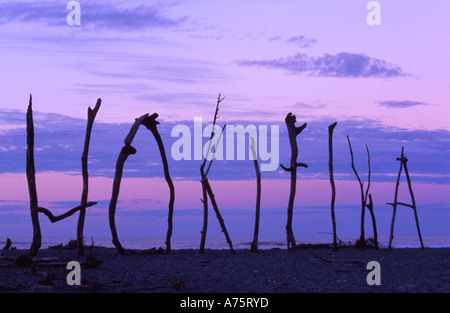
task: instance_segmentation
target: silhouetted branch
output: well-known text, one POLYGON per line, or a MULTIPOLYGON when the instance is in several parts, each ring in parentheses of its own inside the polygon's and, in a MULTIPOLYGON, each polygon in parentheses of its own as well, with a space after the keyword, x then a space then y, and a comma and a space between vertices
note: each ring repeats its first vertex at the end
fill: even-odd
POLYGON ((350 150, 351 158, 351 165, 359 183, 360 188, 361 200, 361 224, 360 245, 361 249, 364 249, 365 241, 365 232, 364 228, 365 212, 366 203, 364 193, 363 187, 363 183, 360 178, 356 170, 354 163, 354 159, 353 152, 349 136, 347 135, 348 142, 350 150))
POLYGON ((77 212, 82 210, 83 209, 93 206, 97 204, 97 202, 90 202, 88 203, 87 203, 83 206, 78 206, 59 216, 55 216, 47 209, 40 207, 38 208, 38 212, 43 214, 46 215, 49 219, 51 223, 55 223, 64 219, 71 216, 77 212))
POLYGON ((336 229, 335 210, 335 205, 336 191, 334 178, 333 157, 333 132, 336 126, 337 126, 337 122, 336 122, 332 124, 331 124, 328 129, 329 137, 329 170, 330 182, 332 190, 331 207, 332 228, 333 230, 333 250, 336 251, 338 250, 337 245, 337 233, 336 229))
POLYGON ((235 252, 233 248, 232 242, 230 238, 223 219, 218 208, 217 204, 215 200, 215 197, 212 190, 210 185, 208 179, 206 179, 205 184, 207 192, 211 201, 211 203, 216 214, 216 216, 219 222, 223 232, 226 238, 226 240, 233 254, 235 252))
POLYGON ((83 187, 81 199, 81 205, 79 217, 77 227, 77 244, 78 256, 84 256, 84 240, 83 236, 84 226, 86 211, 88 196, 89 181, 88 170, 88 157, 91 134, 95 118, 99 109, 101 105, 101 99, 98 99, 94 109, 88 108, 87 118, 87 122, 85 138, 84 148, 81 159, 82 165, 83 187))
POLYGON ((170 193, 169 205, 168 222, 168 228, 166 238, 166 253, 169 253, 171 250, 171 238, 173 230, 173 218, 175 195, 175 190, 174 185, 169 172, 169 168, 164 146, 160 135, 156 126, 160 123, 156 119, 159 114, 155 113, 145 119, 142 123, 146 128, 150 130, 154 137, 158 145, 163 166, 164 173, 165 179, 168 185, 170 193))
POLYGON ((411 199, 412 203, 412 206, 414 213, 415 220, 419 238, 421 244, 421 248, 424 249, 424 246, 421 234, 418 217, 417 213, 417 209, 414 194, 412 188, 412 184, 410 178, 408 169, 407 164, 408 159, 407 158, 403 158, 404 168, 406 176, 411 199))
POLYGON ((36 186, 35 170, 34 157, 34 125, 33 120, 32 101, 32 97, 30 94, 29 104, 27 112, 27 142, 26 165, 26 174, 27 178, 29 195, 30 203, 30 210, 33 229, 33 237, 31 246, 29 252, 30 256, 36 256, 41 246, 41 242, 42 238, 39 221, 38 212, 38 202, 36 186))
POLYGON ((389 248, 391 248, 394 235, 393 236, 394 230, 394 225, 396 213, 397 205, 400 205, 412 208, 414 212, 415 221, 422 250, 424 247, 420 229, 418 217, 416 204, 408 169, 407 166, 408 159, 404 155, 404 147, 402 147, 401 157, 396 159, 400 162, 400 167, 397 180, 395 192, 394 202, 388 204, 393 206, 393 213, 391 225, 389 244, 389 248), (402 203, 397 201, 401 174, 404 167, 407 180, 409 190, 412 203, 410 206, 410 204, 402 203))
POLYGON ((205 174, 205 176, 206 178, 208 174, 213 162, 218 149, 218 145, 221 139, 226 128, 226 123, 223 127, 216 144, 213 155, 209 163, 207 170, 205 174))
MULTIPOLYGON (((408 207, 414 209, 414 206, 412 205, 400 202, 397 202, 396 205, 399 205, 408 207)), ((392 206, 393 206, 396 204, 394 203, 385 203, 392 206)))
POLYGON ((397 178, 395 191, 393 207, 393 215, 392 215, 390 232, 389 243, 388 248, 390 249, 392 245, 392 243, 394 236, 394 226, 396 215, 398 194, 402 169, 403 169, 403 160, 402 162, 404 155, 404 147, 402 147, 401 158, 397 158, 397 160, 401 161, 400 163, 400 167, 397 178))
POLYGON ((291 153, 290 168, 287 168, 281 165, 284 170, 291 173, 291 183, 289 200, 288 207, 288 215, 286 228, 286 232, 287 246, 288 250, 296 247, 296 244, 292 228, 293 213, 293 209, 296 191, 297 167, 301 166, 303 167, 307 167, 306 164, 297 162, 298 152, 298 147, 296 137, 306 128, 307 124, 305 123, 301 126, 297 127, 295 126, 296 120, 296 116, 289 112, 285 119, 285 122, 288 129, 288 132, 291 149, 291 153))
POLYGON ((257 186, 256 208, 255 217, 255 224, 253 240, 251 244, 251 251, 253 252, 257 252, 258 250, 259 225, 260 217, 261 190, 261 174, 258 163, 256 149, 255 145, 255 141, 253 137, 251 137, 251 146, 250 146, 253 158, 254 165, 256 174, 257 186))
POLYGON ((120 186, 123 173, 124 164, 127 159, 129 155, 133 155, 137 152, 135 148, 131 146, 124 146, 121 150, 116 163, 115 175, 114 179, 111 199, 109 207, 109 222, 112 235, 112 241, 119 253, 119 254, 124 255, 125 251, 120 243, 117 233, 115 222, 115 215, 117 202, 120 190, 120 186))
POLYGON ((371 215, 373 228, 374 235, 375 249, 378 250, 378 238, 376 221, 375 216, 373 209, 373 201, 372 196, 373 195, 369 194, 369 202, 367 205, 367 207, 371 215))
POLYGON ((212 140, 216 134, 215 133, 216 122, 218 118, 219 107, 221 102, 225 99, 219 94, 216 105, 216 108, 213 121, 213 125, 207 152, 200 167, 201 180, 202 188, 202 194, 203 212, 204 210, 203 219, 203 224, 201 234, 201 239, 200 244, 199 253, 204 253, 206 238, 208 219, 208 209, 207 198, 209 194, 209 196, 219 222, 224 233, 227 241, 233 253, 234 253, 233 247, 227 231, 222 217, 220 213, 213 193, 210 185, 207 179, 208 174, 217 151, 217 147, 221 139, 226 126, 224 126, 220 135, 217 141, 214 153, 205 172, 205 167, 208 160, 212 144, 212 140))

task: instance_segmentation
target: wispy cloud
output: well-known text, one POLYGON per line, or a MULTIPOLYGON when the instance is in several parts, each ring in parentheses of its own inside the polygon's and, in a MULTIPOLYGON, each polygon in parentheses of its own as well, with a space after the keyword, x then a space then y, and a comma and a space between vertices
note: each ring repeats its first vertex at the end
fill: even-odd
MULTIPOLYGON (((187 18, 174 19, 165 16, 158 7, 149 5, 125 6, 113 1, 85 1, 81 3, 81 11, 82 27, 94 30, 113 30, 128 31, 164 27, 175 27, 181 25, 187 18)), ((37 23, 49 27, 67 26, 66 17, 69 12, 66 7, 67 2, 55 1, 9 1, 0 4, 0 24, 17 23, 37 23)))
POLYGON ((288 39, 288 40, 285 42, 294 44, 298 47, 301 48, 305 48, 309 47, 313 44, 317 42, 317 40, 313 38, 308 38, 305 36, 302 35, 298 36, 294 36, 288 39))
POLYGON ((383 101, 377 102, 379 106, 381 106, 391 108, 407 108, 415 106, 416 106, 430 105, 426 103, 419 101, 411 101, 405 100, 403 101, 383 101))
POLYGON ((373 58, 363 54, 344 52, 334 55, 328 54, 318 57, 312 57, 302 53, 299 53, 292 56, 269 60, 239 60, 235 62, 241 66, 254 66, 285 70, 292 74, 301 74, 305 73, 312 76, 325 77, 339 77, 362 78, 376 77, 383 78, 405 76, 405 74, 401 68, 390 64, 384 60, 373 58))

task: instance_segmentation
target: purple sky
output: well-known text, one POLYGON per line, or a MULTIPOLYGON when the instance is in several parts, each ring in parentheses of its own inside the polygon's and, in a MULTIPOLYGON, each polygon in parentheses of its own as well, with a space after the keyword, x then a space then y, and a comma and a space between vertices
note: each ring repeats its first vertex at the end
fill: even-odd
MULTIPOLYGON (((392 201, 398 164, 396 160, 403 145, 409 160, 425 236, 449 236, 450 208, 449 122, 448 93, 450 67, 448 1, 381 1, 381 26, 368 26, 366 1, 291 1, 281 4, 274 1, 81 1, 81 26, 69 26, 66 22, 68 1, 0 1, 0 237, 30 234, 25 175, 25 112, 29 95, 33 93, 36 128, 36 162, 40 203, 54 209, 76 205, 81 193, 80 161, 84 135, 86 110, 100 97, 103 101, 92 135, 90 170, 92 177, 90 200, 100 202, 86 222, 86 235, 108 237, 107 212, 115 161, 125 135, 135 118, 145 113, 158 112, 167 151, 175 140, 169 136, 171 128, 180 122, 192 127, 194 117, 202 117, 205 125, 211 121, 218 93, 226 97, 220 112, 219 123, 280 125, 280 163, 288 163, 289 151, 283 119, 289 111, 295 113, 300 124, 308 121, 308 126, 299 138, 300 160, 310 164, 309 170, 300 170, 294 227, 297 237, 314 237, 319 232, 330 232, 327 139, 327 126, 336 120, 336 168, 338 183, 338 232, 347 237, 358 237, 358 186, 351 170, 346 135, 350 135, 360 175, 367 175, 365 145, 369 145, 372 154, 375 204, 380 216, 381 236, 388 236, 390 208, 384 204, 392 201), (54 193, 51 187, 68 186, 54 193)), ((122 236, 164 236, 167 204, 165 187, 153 139, 144 132, 136 137, 139 154, 127 162, 119 211, 125 211, 122 236), (146 188, 136 187, 140 180, 146 188)), ((253 163, 240 162, 216 162, 211 173, 215 191, 232 234, 252 237, 242 230, 252 218, 255 197, 253 163)), ((201 228, 201 193, 198 174, 199 161, 169 162, 177 187, 175 236, 196 238, 201 228)), ((266 175, 263 203, 262 236, 283 238, 289 179, 285 172, 277 171, 266 175)), ((56 225, 44 225, 46 235, 67 234, 66 228, 74 229, 75 219, 56 225)), ((405 221, 404 235, 416 236, 405 221)))

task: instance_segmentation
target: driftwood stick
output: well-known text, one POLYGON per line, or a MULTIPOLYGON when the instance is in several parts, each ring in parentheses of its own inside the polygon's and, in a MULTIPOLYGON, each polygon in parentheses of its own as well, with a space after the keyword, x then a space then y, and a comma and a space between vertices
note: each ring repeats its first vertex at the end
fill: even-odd
MULTIPOLYGON (((400 168, 398 174, 396 185, 395 192, 393 207, 393 213, 391 223, 390 232, 389 243, 388 247, 390 250, 392 246, 392 242, 394 238, 394 226, 396 214, 397 207, 398 201, 397 203, 398 198, 398 194, 399 188, 400 183, 401 173, 403 169, 403 163, 401 160, 400 164, 400 168)), ((402 161, 404 157, 404 147, 402 147, 401 158, 402 161)))
POLYGON ((361 202, 361 223, 360 232, 361 230, 360 239, 360 245, 361 249, 364 249, 365 243, 365 232, 364 227, 365 213, 365 209, 366 205, 363 187, 363 183, 360 178, 355 167, 354 160, 353 152, 349 136, 347 135, 348 142, 350 150, 351 158, 351 165, 359 183, 360 188, 361 202))
POLYGON ((375 245, 375 249, 378 250, 378 238, 376 221, 375 216, 373 209, 373 201, 372 196, 373 195, 369 194, 369 202, 367 205, 367 207, 371 215, 372 220, 372 224, 373 228, 375 245))
POLYGON ((373 201, 372 196, 369 192, 371 184, 371 161, 370 152, 367 144, 366 143, 366 148, 368 156, 368 183, 365 194, 365 201, 364 199, 365 204, 369 211, 371 215, 373 229, 374 235, 375 247, 378 251, 378 240, 377 231, 376 220, 375 215, 373 209, 373 201), (369 199, 369 204, 368 202, 369 199))
MULTIPOLYGON (((223 127, 221 132, 217 140, 217 142, 216 146, 214 150, 214 152, 210 161, 208 165, 205 175, 206 178, 209 172, 213 162, 215 158, 215 156, 217 152, 217 146, 221 140, 224 133, 227 125, 225 124, 223 127)), ((209 151, 208 152, 209 154, 209 151)))
POLYGON ((407 160, 405 157, 402 162, 403 162, 405 172, 408 184, 408 188, 410 193, 412 204, 412 206, 414 213, 415 220, 419 238, 421 244, 421 248, 424 249, 424 246, 420 229, 418 217, 416 204, 414 194, 412 189, 412 185, 407 166, 407 160))
POLYGON ((63 220, 71 216, 77 212, 82 210, 83 209, 93 206, 97 204, 97 202, 90 202, 88 203, 87 203, 83 206, 78 206, 59 216, 55 216, 47 209, 40 207, 38 208, 38 212, 43 214, 47 216, 51 223, 55 223, 59 221, 63 220))
POLYGON ((124 141, 125 146, 131 146, 132 143, 137 132, 139 128, 145 119, 146 120, 149 116, 149 114, 147 113, 138 118, 135 119, 135 121, 130 130, 124 141))
POLYGON ((119 155, 116 163, 116 167, 111 199, 109 207, 109 222, 112 235, 112 241, 118 251, 120 255, 124 255, 125 251, 120 243, 117 233, 115 222, 115 215, 117 202, 120 190, 120 186, 123 173, 124 164, 127 159, 129 155, 135 154, 137 152, 135 148, 131 146, 124 146, 121 151, 119 155))
MULTIPOLYGON (((217 135, 215 133, 216 122, 219 117, 218 115, 220 104, 225 98, 219 94, 217 101, 216 106, 213 122, 213 125, 207 152, 204 158, 200 167, 201 181, 202 187, 202 191, 203 215, 203 227, 202 225, 199 253, 204 253, 205 247, 206 238, 208 222, 208 194, 213 197, 212 189, 207 180, 207 176, 208 174, 217 151, 217 146, 211 160, 209 160, 209 155, 211 149, 213 136, 217 135), (205 173, 205 167, 208 160, 210 162, 205 173), (209 187, 210 193, 208 190, 209 187)), ((216 203, 215 204, 215 199, 211 199, 214 209, 216 210, 216 214, 222 227, 222 223, 223 225, 222 229, 225 229, 225 232, 228 242, 229 238, 223 221, 218 218, 221 216, 216 203)), ((218 144, 223 134, 226 125, 225 125, 218 139, 217 144, 218 144)), ((232 248, 230 239, 229 243, 231 248, 232 248)))
POLYGON ((297 127, 295 126, 296 120, 296 116, 290 113, 285 117, 285 122, 288 129, 288 132, 291 149, 291 153, 290 168, 287 168, 281 165, 283 169, 291 173, 291 178, 290 193, 287 212, 286 236, 287 242, 287 246, 288 250, 296 247, 296 244, 292 228, 293 211, 296 189, 297 171, 297 167, 300 166, 307 167, 306 164, 297 162, 298 152, 298 147, 296 137, 305 129, 307 125, 306 123, 301 126, 297 127))
POLYGON ((145 119, 142 123, 146 128, 150 130, 154 137, 158 145, 163 165, 164 175, 169 188, 170 194, 169 204, 168 223, 168 228, 166 238, 166 253, 169 253, 171 250, 171 238, 173 230, 173 218, 175 195, 175 190, 174 185, 169 172, 169 168, 164 146, 160 135, 156 126, 160 123, 156 119, 159 114, 155 113, 145 119))
POLYGON ((328 129, 329 137, 329 170, 330 182, 332 191, 331 204, 331 214, 333 234, 333 251, 337 251, 338 250, 337 245, 337 232, 336 228, 335 209, 336 190, 334 178, 333 159, 333 132, 336 126, 337 126, 337 122, 331 124, 328 129))
POLYGON ((26 117, 27 117, 27 141, 26 164, 26 174, 27 178, 29 195, 30 205, 30 210, 33 229, 33 237, 31 246, 29 252, 30 256, 36 256, 41 246, 42 237, 39 220, 38 211, 38 200, 36 186, 35 170, 34 157, 34 125, 33 120, 32 101, 32 97, 30 94, 29 104, 26 117))
POLYGON ((101 105, 101 99, 98 99, 94 109, 88 108, 86 132, 85 136, 84 149, 82 155, 81 161, 82 165, 83 187, 81 199, 81 205, 77 227, 77 246, 78 256, 84 256, 84 240, 83 236, 85 219, 88 196, 89 183, 88 166, 88 157, 91 134, 95 118, 99 109, 101 105))
POLYGON ((255 216, 255 223, 253 240, 251 244, 251 251, 253 252, 257 252, 258 250, 259 225, 260 223, 260 214, 261 192, 261 174, 257 158, 257 156, 254 138, 252 136, 251 138, 251 146, 250 146, 253 158, 253 161, 255 169, 256 174, 257 186, 256 209, 255 216))
MULTIPOLYGON (((396 205, 399 205, 408 207, 414 209, 414 206, 410 204, 408 204, 401 202, 397 202, 396 205)), ((393 203, 385 203, 392 206, 395 204, 393 203)))
POLYGON ((233 248, 232 242, 230 238, 223 219, 219 211, 217 204, 215 200, 215 197, 212 190, 208 180, 206 177, 205 182, 205 186, 210 199, 214 210, 223 232, 226 238, 226 240, 233 254, 235 252, 233 248))
POLYGON ((203 224, 201 232, 201 239, 200 244, 199 253, 204 253, 205 247, 207 230, 208 222, 208 201, 206 183, 206 178, 202 168, 200 169, 201 173, 202 194, 203 212, 203 224))

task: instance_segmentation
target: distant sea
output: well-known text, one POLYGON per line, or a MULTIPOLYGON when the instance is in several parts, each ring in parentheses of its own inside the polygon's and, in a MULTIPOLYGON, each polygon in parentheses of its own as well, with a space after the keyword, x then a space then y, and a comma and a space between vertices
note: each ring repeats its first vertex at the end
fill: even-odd
MULTIPOLYGON (((122 247, 130 249, 149 249, 155 247, 165 247, 165 238, 122 238, 121 241, 122 247)), ((200 238, 194 239, 186 239, 172 238, 171 243, 173 249, 199 249, 200 238)), ((425 247, 430 248, 435 248, 450 247, 450 237, 423 237, 425 247)), ((393 248, 420 248, 420 243, 418 237, 405 238, 395 237, 393 243, 393 248)), ((275 248, 286 249, 286 239, 259 239, 259 249, 271 249, 275 248)), ((230 249, 225 239, 207 238, 205 248, 208 249, 230 249)), ((95 246, 114 248, 110 238, 97 238, 87 237, 84 244, 89 247, 93 242, 95 246)), ((71 238, 43 238, 42 243, 42 250, 51 246, 61 244, 65 245, 69 242, 71 238)), ((11 238, 12 242, 12 247, 19 249, 29 249, 31 242, 31 238, 11 238)), ((305 243, 315 244, 324 243, 332 243, 331 235, 330 238, 300 238, 296 239, 298 244, 305 243)), ((251 239, 246 239, 232 239, 234 249, 250 249, 251 239)), ((379 240, 380 248, 387 248, 388 244, 388 238, 383 238, 379 240)), ((354 239, 347 239, 339 238, 345 242, 354 242, 354 239)), ((5 245, 4 238, 0 243, 0 249, 5 245)))

